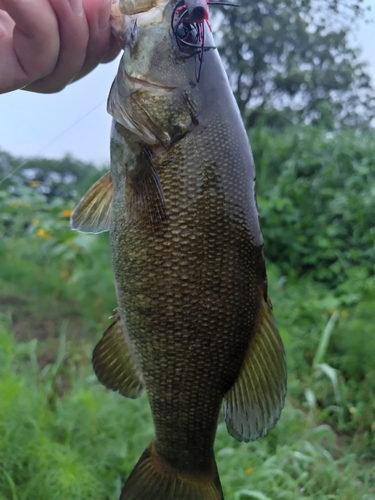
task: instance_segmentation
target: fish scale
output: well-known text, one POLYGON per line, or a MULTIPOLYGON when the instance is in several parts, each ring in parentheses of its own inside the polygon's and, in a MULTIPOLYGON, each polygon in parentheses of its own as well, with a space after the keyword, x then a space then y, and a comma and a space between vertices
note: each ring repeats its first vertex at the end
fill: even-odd
MULTIPOLYGON (((145 26, 140 13, 137 29, 125 19, 114 31, 124 48, 124 54, 107 104, 114 119, 111 141, 111 171, 92 187, 73 213, 72 224, 75 229, 90 232, 110 230, 111 254, 118 304, 118 316, 94 350, 93 367, 103 385, 130 397, 138 397, 145 388, 150 403, 156 435, 125 483, 120 500, 221 500, 223 496, 213 450, 219 412, 224 399, 224 416, 229 433, 239 441, 250 441, 266 435, 279 419, 285 396, 286 384, 285 356, 268 297, 262 238, 255 197, 255 169, 246 132, 218 54, 215 50, 207 51, 197 81, 195 53, 188 57, 187 46, 176 41, 177 31, 169 29, 181 2, 169 1, 159 19, 145 26)), ((182 32, 198 37, 198 32, 192 24, 182 32)), ((214 46, 209 30, 204 27, 209 46, 214 46)))
MULTIPOLYGON (((240 175, 241 182, 235 182, 232 175, 235 170, 235 151, 226 147, 231 138, 224 142, 223 126, 215 110, 213 120, 208 116, 207 121, 213 124, 205 134, 190 135, 180 141, 174 151, 175 168, 164 168, 163 156, 169 157, 168 152, 154 158, 155 167, 159 173, 170 216, 166 225, 139 228, 127 223, 119 240, 112 243, 120 252, 112 257, 117 283, 127 283, 120 288, 119 303, 125 305, 122 315, 139 359, 153 413, 156 430, 157 448, 178 467, 179 457, 175 450, 185 449, 182 443, 190 444, 196 432, 204 423, 203 416, 211 421, 200 435, 207 436, 201 447, 188 448, 190 466, 202 468, 201 457, 207 455, 207 448, 211 452, 221 400, 236 378, 248 342, 256 311, 248 306, 253 302, 250 288, 253 254, 260 251, 252 246, 251 235, 244 224, 247 216, 236 206, 251 197, 252 173, 250 168, 240 175), (210 138, 222 137, 221 146, 213 140, 206 166, 200 157, 201 143, 207 141, 211 144, 210 138), (176 368, 184 361, 188 386, 185 391, 183 380, 176 376, 176 368), (236 208, 232 211, 227 210, 228 201, 224 191, 236 186, 236 195, 230 201, 236 208), (187 428, 180 425, 179 414, 185 414, 190 407, 195 413, 190 412, 187 428), (138 292, 149 297, 150 308, 146 310, 137 299, 138 292), (185 267, 179 263, 190 259, 195 265, 188 267, 188 279, 180 279, 185 267), (176 237, 174 232, 184 224, 191 230, 176 237), (154 407, 154 393, 161 392, 166 395, 162 406, 159 397, 154 407), (187 212, 179 207, 179 199, 190 200, 187 212), (168 360, 166 369, 158 363, 162 351, 168 360), (138 321, 144 322, 144 317, 148 318, 149 326, 140 332, 138 321), (213 349, 218 337, 224 345, 220 352, 213 349), (237 321, 242 325, 242 331, 248 326, 247 337, 239 334, 237 321), (184 178, 178 176, 180 164, 184 164, 184 178), (174 391, 170 391, 169 379, 175 380, 174 391), (149 272, 157 273, 151 283, 149 272), (233 368, 228 362, 228 358, 236 361, 233 368), (151 349, 144 350, 145 343, 151 343, 151 349), (224 367, 234 375, 223 374, 224 367), (217 172, 216 163, 225 167, 217 172), (203 398, 196 400, 199 393, 203 393, 203 398), (215 225, 219 219, 222 229, 215 225), (214 408, 213 412, 207 412, 207 408, 214 408), (213 315, 211 307, 216 304, 213 315), (209 194, 213 188, 216 194, 209 194), (189 382, 195 380, 195 387, 189 382)), ((183 455, 181 468, 187 470, 187 459, 183 455)), ((113 221, 118 221, 119 214, 113 212, 113 221)))

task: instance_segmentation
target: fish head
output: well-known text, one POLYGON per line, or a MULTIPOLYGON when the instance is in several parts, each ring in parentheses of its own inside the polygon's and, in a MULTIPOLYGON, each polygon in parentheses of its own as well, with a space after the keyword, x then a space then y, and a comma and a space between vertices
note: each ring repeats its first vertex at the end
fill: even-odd
POLYGON ((189 43, 194 44, 198 35, 196 24, 187 22, 180 23, 178 35, 174 23, 178 14, 178 7, 181 2, 174 0, 168 0, 145 12, 133 15, 125 15, 118 10, 113 12, 112 21, 113 31, 124 51, 116 78, 112 86, 108 102, 108 110, 115 120, 137 136, 143 142, 150 145, 160 144, 166 147, 186 134, 196 122, 201 103, 201 96, 199 92, 197 78, 197 60, 196 49, 189 50, 189 43), (184 38, 188 42, 182 51, 177 35, 184 38))

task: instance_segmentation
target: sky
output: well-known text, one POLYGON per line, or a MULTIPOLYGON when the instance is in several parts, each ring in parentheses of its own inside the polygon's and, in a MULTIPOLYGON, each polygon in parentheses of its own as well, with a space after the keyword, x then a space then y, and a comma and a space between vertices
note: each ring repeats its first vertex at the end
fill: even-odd
MULTIPOLYGON (((109 145, 111 118, 106 111, 106 102, 111 84, 116 75, 119 59, 111 63, 100 66, 85 78, 67 87, 58 94, 45 95, 22 91, 17 91, 0 95, 0 150, 6 151, 15 156, 60 158, 69 153, 78 159, 101 165, 109 162, 109 145)), ((362 48, 362 60, 369 62, 369 71, 375 86, 375 23, 366 24, 361 22, 355 34, 355 44, 362 48)), ((365 0, 365 4, 375 7, 375 0, 365 0)))

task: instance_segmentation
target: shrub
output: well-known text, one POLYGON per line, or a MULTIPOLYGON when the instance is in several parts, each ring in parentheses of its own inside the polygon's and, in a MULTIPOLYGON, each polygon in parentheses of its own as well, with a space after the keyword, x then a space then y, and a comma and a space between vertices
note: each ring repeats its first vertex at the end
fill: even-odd
MULTIPOLYGON (((285 272, 300 275, 310 273, 314 279, 328 283, 333 288, 351 279, 353 272, 362 274, 362 290, 375 291, 374 273, 375 269, 375 131, 358 136, 351 131, 344 131, 334 136, 314 127, 297 128, 291 128, 277 135, 266 129, 256 129, 250 135, 257 167, 257 187, 261 227, 265 240, 266 256, 285 272)), ((345 289, 339 291, 348 294, 351 290, 345 289)), ((353 296, 353 302, 359 297, 353 296)))

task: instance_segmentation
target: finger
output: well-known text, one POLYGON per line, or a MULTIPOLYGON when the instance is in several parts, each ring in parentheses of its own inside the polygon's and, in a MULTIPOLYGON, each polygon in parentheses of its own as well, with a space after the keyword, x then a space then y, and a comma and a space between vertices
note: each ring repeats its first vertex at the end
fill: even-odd
POLYGON ((14 22, 8 14, 3 10, 1 10, 1 2, 0 4, 0 40, 8 38, 13 31, 14 26, 14 22))
MULTIPOLYGON (((113 61, 118 55, 121 50, 121 48, 118 43, 117 39, 112 35, 111 36, 107 52, 103 58, 99 62, 101 64, 105 64, 113 61)), ((92 64, 87 64, 79 73, 74 80, 74 82, 84 77, 98 65, 98 62, 92 64)))
POLYGON ((24 73, 22 69, 19 65, 18 60, 14 52, 12 35, 14 28, 14 22, 6 12, 0 9, 0 94, 6 92, 14 90, 21 76, 24 77, 24 73))
POLYGON ((60 38, 60 53, 55 67, 50 75, 33 83, 25 89, 28 90, 45 93, 57 92, 61 90, 74 79, 82 67, 86 58, 87 47, 89 39, 89 28, 84 9, 83 10, 82 0, 50 0, 58 22, 60 38))
POLYGON ((107 63, 113 61, 117 56, 121 50, 121 48, 116 37, 112 34, 109 46, 107 53, 101 62, 103 63, 107 63))
POLYGON ((37 2, 29 0, 1 0, 0 22, 1 28, 0 63, 0 88, 2 92, 19 88, 36 79, 44 76, 52 71, 57 61, 59 50, 59 39, 56 18, 48 0, 41 0, 37 2))
POLYGON ((85 62, 76 78, 79 79, 94 69, 107 55, 110 49, 115 51, 117 48, 113 49, 113 43, 110 24, 110 16, 112 1, 110 0, 83 0, 83 4, 88 22, 90 35, 87 50, 85 62))

